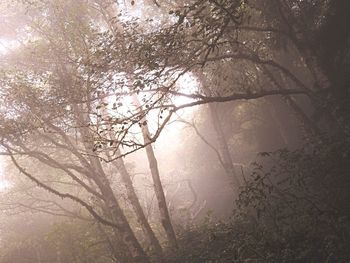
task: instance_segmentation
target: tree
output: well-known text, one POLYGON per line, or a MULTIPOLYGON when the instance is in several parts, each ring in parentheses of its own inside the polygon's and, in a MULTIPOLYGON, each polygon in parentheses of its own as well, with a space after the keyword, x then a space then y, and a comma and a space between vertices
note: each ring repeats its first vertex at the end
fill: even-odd
MULTIPOLYGON (((255 100, 263 98, 278 110, 280 100, 270 96, 279 95, 300 122, 308 139, 331 131, 346 137, 349 131, 346 87, 343 83, 347 71, 343 70, 338 74, 337 60, 345 69, 348 58, 339 59, 340 54, 347 54, 348 32, 342 27, 342 35, 334 34, 328 29, 347 21, 344 11, 348 6, 346 2, 287 1, 273 0, 262 3, 258 1, 201 1, 159 3, 147 1, 141 3, 155 15, 153 19, 124 16, 125 9, 118 7, 111 1, 82 1, 60 0, 9 3, 8 9, 22 18, 14 24, 18 45, 13 52, 2 56, 1 86, 0 139, 2 154, 7 155, 19 172, 53 195, 72 201, 85 208, 93 219, 113 231, 113 242, 119 244, 124 252, 113 248, 116 256, 121 261, 149 262, 148 258, 125 211, 118 190, 114 188, 115 178, 111 170, 118 169, 135 214, 158 258, 162 258, 162 248, 145 216, 128 171, 122 158, 145 147, 155 188, 163 227, 171 244, 176 248, 177 242, 167 206, 156 157, 152 145, 179 110, 209 103, 220 146, 217 152, 227 174, 236 175, 219 115, 213 103, 255 100), (49 176, 38 173, 28 164, 32 160, 54 170, 60 180, 74 185, 71 192, 61 188, 49 176), (200 84, 192 91, 184 91, 177 85, 181 76, 188 73, 197 74, 200 84), (333 51, 334 41, 317 43, 318 39, 326 39, 331 35, 341 43, 333 51), (174 103, 174 97, 184 97, 192 100, 179 105, 174 103), (151 115, 156 115, 154 128, 148 123, 151 115), (128 98, 134 98, 134 105, 125 105, 128 98), (310 34, 304 30, 306 24, 313 29, 310 34), (334 111, 328 111, 328 105, 334 105, 334 111), (151 27, 161 21, 163 25, 151 27), (315 122, 311 116, 319 117, 315 122)), ((282 137, 283 126, 278 125, 282 137)), ((136 6, 133 0, 129 5, 136 6)))
MULTIPOLYGON (((34 182, 40 187, 59 197, 71 200, 86 208, 92 217, 100 223, 108 226, 115 230, 116 242, 127 248, 121 258, 138 262, 148 262, 147 257, 140 244, 137 240, 111 186, 109 177, 105 172, 99 158, 94 152, 94 138, 101 126, 95 122, 94 130, 89 127, 89 123, 94 122, 91 111, 93 104, 91 97, 91 75, 78 74, 81 69, 76 62, 79 56, 86 57, 90 53, 87 41, 82 34, 92 37, 96 33, 95 29, 82 21, 86 21, 87 17, 81 16, 76 16, 78 9, 85 7, 88 15, 89 6, 63 1, 52 3, 39 3, 42 13, 34 16, 35 20, 27 25, 35 36, 37 41, 26 41, 26 48, 23 53, 18 52, 20 58, 30 60, 36 54, 35 61, 28 65, 21 65, 16 57, 14 65, 8 66, 2 77, 3 91, 3 105, 9 107, 2 112, 1 142, 3 153, 9 156, 13 163, 22 174, 34 182), (23 157, 37 160, 46 165, 60 171, 87 193, 88 200, 74 194, 61 192, 55 187, 37 178, 33 171, 23 166, 23 157), (56 159, 54 155, 57 151, 64 155, 71 157, 67 162, 56 159), (72 5, 67 13, 66 6, 72 5), (50 13, 50 19, 44 15, 50 13), (70 94, 64 94, 70 90, 70 94), (29 55, 26 50, 30 50, 29 55)), ((27 13, 37 12, 32 6, 25 6, 27 13)))

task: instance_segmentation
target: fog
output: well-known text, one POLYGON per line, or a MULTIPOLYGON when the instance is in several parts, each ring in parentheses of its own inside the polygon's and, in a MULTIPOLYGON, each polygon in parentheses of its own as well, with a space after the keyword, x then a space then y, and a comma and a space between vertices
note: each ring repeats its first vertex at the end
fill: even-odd
POLYGON ((287 262, 350 262, 349 152, 350 146, 349 71, 350 53, 349 42, 350 2, 346 0, 190 1, 127 0, 123 1, 101 0, 2 0, 0 7, 0 263, 118 263, 287 262))

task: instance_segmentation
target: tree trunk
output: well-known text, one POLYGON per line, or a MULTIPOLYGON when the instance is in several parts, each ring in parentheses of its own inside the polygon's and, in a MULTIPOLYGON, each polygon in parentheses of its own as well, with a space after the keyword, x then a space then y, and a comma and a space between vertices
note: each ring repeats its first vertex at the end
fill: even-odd
MULTIPOLYGON (((129 173, 126 168, 123 159, 118 159, 114 162, 120 174, 126 189, 127 196, 132 206, 137 218, 138 223, 140 224, 147 239, 157 257, 160 261, 163 260, 163 255, 162 248, 151 227, 148 222, 140 203, 136 193, 129 173)), ((119 149, 116 153, 117 155, 121 155, 119 149)))
POLYGON ((229 150, 229 147, 225 138, 224 132, 223 132, 221 123, 217 112, 216 105, 212 103, 211 102, 208 106, 213 125, 215 130, 219 148, 219 152, 223 161, 225 171, 228 176, 233 178, 235 184, 235 188, 238 188, 240 185, 240 180, 239 180, 236 172, 231 158, 231 154, 229 150))
MULTIPOLYGON (((147 123, 145 117, 141 121, 143 124, 141 128, 144 141, 146 152, 153 181, 156 197, 157 198, 160 215, 161 223, 166 233, 168 241, 173 248, 177 248, 178 246, 175 232, 172 225, 165 197, 162 184, 160 178, 157 160, 154 153, 150 139, 150 135, 147 123)), ((135 105, 140 108, 141 106, 139 101, 136 95, 132 96, 135 105)))
POLYGON ((107 183, 104 188, 100 190, 105 198, 105 203, 112 217, 113 222, 116 224, 116 231, 120 236, 123 244, 127 247, 128 251, 126 255, 130 257, 127 261, 138 263, 147 263, 149 262, 148 258, 146 254, 143 250, 140 244, 136 238, 129 224, 114 195, 113 191, 107 183))
MULTIPOLYGON (((223 162, 223 167, 228 177, 233 178, 236 190, 240 185, 240 181, 234 167, 229 149, 222 127, 217 111, 216 106, 218 104, 210 103, 209 102, 208 106, 210 114, 216 135, 218 143, 219 151, 220 155, 223 162)), ((204 73, 200 72, 196 72, 202 84, 201 87, 203 91, 206 96, 210 96, 210 90, 206 86, 204 73)))
MULTIPOLYGON (((166 202, 164 193, 159 174, 158 166, 156 158, 154 154, 152 146, 149 143, 149 133, 147 125, 142 125, 142 132, 145 144, 149 144, 146 147, 146 151, 153 180, 156 196, 158 203, 162 225, 165 230, 168 240, 172 247, 177 247, 177 242, 175 232, 172 225, 166 202)), ((118 12, 116 7, 114 3, 109 1, 103 0, 98 0, 106 13, 106 21, 109 25, 113 33, 116 34, 120 31, 119 25, 117 24, 115 18, 114 20, 111 18, 115 17, 118 12)), ((133 98, 135 104, 139 107, 140 105, 139 101, 136 95, 134 95, 133 98)), ((133 72, 131 69, 127 69, 128 73, 133 72)))
MULTIPOLYGON (((145 235, 147 240, 153 251, 159 261, 163 261, 163 253, 162 248, 151 227, 145 215, 134 187, 130 175, 125 166, 123 159, 119 158, 111 162, 117 169, 121 176, 121 178, 126 189, 126 193, 128 198, 135 213, 137 220, 141 227, 145 235)), ((109 139, 113 140, 114 137, 111 131, 109 134, 109 139)), ((118 156, 122 156, 119 148, 115 153, 118 156)), ((102 113, 108 116, 108 111, 104 110, 103 109, 102 113)), ((108 158, 111 160, 111 154, 107 153, 108 158)))
MULTIPOLYGON (((283 96, 285 102, 293 111, 298 120, 302 123, 304 128, 306 132, 312 136, 315 135, 319 134, 319 130, 317 126, 306 114, 298 105, 292 96, 283 96)), ((268 79, 268 81, 278 89, 283 91, 283 86, 287 86, 290 84, 289 83, 285 76, 280 72, 279 76, 280 80, 279 81, 276 77, 267 67, 263 66, 264 73, 268 79)), ((272 99, 269 100, 273 100, 273 97, 272 99)))
POLYGON ((301 134, 299 129, 293 125, 299 119, 295 116, 295 121, 291 121, 287 122, 285 120, 289 118, 291 114, 295 115, 294 111, 294 110, 291 111, 285 101, 281 96, 272 96, 268 98, 267 97, 266 101, 269 113, 275 124, 278 129, 279 134, 284 144, 282 147, 294 148, 300 144, 301 134))
POLYGON ((126 251, 127 262, 144 263, 149 262, 148 258, 137 239, 132 230, 110 186, 110 183, 107 178, 105 174, 99 158, 95 156, 92 150, 94 146, 89 144, 86 139, 92 138, 89 133, 87 125, 88 121, 86 116, 81 112, 85 112, 75 105, 73 105, 73 109, 75 113, 79 130, 81 134, 85 149, 88 154, 90 163, 93 170, 92 172, 95 174, 94 180, 101 192, 104 198, 104 202, 112 219, 116 226, 115 230, 120 237, 120 239, 126 247, 128 251, 126 251))

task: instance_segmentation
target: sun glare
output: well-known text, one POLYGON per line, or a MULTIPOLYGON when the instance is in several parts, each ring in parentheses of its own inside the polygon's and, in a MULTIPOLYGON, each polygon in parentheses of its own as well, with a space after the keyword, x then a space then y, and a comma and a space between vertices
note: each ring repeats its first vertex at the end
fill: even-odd
MULTIPOLYGON (((193 94, 197 90, 199 85, 198 81, 194 75, 193 73, 187 72, 179 78, 176 84, 176 85, 178 89, 179 93, 187 94, 188 95, 193 94)), ((194 99, 187 96, 175 95, 173 101, 176 106, 179 106, 184 105, 194 101, 194 99)))
POLYGON ((0 55, 6 55, 10 51, 17 46, 18 46, 18 44, 15 40, 11 40, 2 38, 0 38, 0 55))

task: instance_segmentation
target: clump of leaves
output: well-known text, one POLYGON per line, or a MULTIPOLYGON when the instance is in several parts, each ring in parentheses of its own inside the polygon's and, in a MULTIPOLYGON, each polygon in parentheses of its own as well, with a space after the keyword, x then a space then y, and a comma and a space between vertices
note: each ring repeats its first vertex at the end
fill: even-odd
POLYGON ((349 178, 350 166, 348 162, 349 150, 349 140, 342 138, 323 138, 308 143, 301 149, 294 151, 289 151, 285 149, 272 153, 263 154, 264 164, 255 163, 253 171, 250 178, 242 189, 237 202, 237 210, 235 216, 235 221, 247 226, 247 236, 241 241, 252 247, 263 262, 349 262, 350 258, 349 252, 350 244, 350 211, 344 200, 349 200, 350 195, 348 191, 350 184, 349 178))
POLYGON ((181 237, 182 248, 170 262, 337 262, 350 262, 350 207, 348 206, 350 181, 349 177, 350 171, 349 157, 350 151, 350 141, 345 138, 318 138, 298 150, 292 151, 284 149, 271 153, 262 154, 262 161, 253 164, 253 170, 241 188, 232 220, 225 223, 204 223, 192 228, 181 237))

